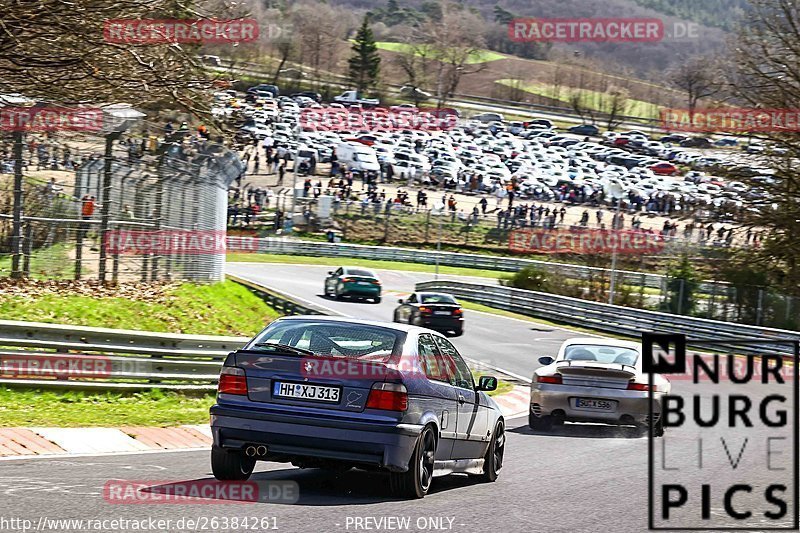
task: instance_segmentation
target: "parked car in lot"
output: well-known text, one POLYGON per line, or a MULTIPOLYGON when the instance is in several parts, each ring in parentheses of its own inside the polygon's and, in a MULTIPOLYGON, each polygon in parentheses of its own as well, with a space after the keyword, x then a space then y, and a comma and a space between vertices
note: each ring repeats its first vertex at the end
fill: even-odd
POLYGON ((693 137, 680 142, 680 146, 684 147, 707 148, 712 146, 712 142, 708 138, 702 137, 693 137))
MULTIPOLYGON (((600 422, 616 425, 634 425, 641 429, 649 428, 649 391, 648 376, 642 369, 641 344, 629 341, 595 338, 572 338, 564 342, 555 358, 548 356, 540 357, 539 361, 543 366, 534 372, 531 387, 529 422, 531 429, 550 430, 554 423, 573 422, 600 422)), ((671 383, 660 374, 656 374, 653 381, 654 389, 654 436, 663 436, 664 430, 661 414, 661 398, 670 392, 671 383)))
POLYGON ((473 116, 472 119, 485 123, 496 122, 503 122, 504 118, 502 114, 499 113, 489 112, 478 114, 473 116))
POLYGON ((419 327, 335 317, 291 316, 274 321, 240 350, 228 354, 220 374, 216 404, 210 408, 213 443, 210 462, 214 476, 221 480, 248 480, 258 460, 291 463, 295 466, 340 469, 358 468, 387 471, 391 490, 399 496, 422 499, 428 492, 435 474, 465 473, 488 482, 496 481, 503 464, 505 445, 505 427, 502 413, 486 392, 497 389, 497 378, 483 375, 476 385, 472 373, 454 346, 441 334, 419 327))
POLYGON ((592 124, 584 124, 582 125, 573 126, 567 129, 567 132, 580 135, 595 136, 599 135, 599 128, 592 124))
POLYGON ((649 169, 653 171, 656 175, 672 175, 678 172, 678 168, 674 164, 667 162, 660 162, 650 166, 649 169))
POLYGON ((341 267, 334 271, 329 271, 324 283, 324 294, 339 299, 343 297, 348 297, 367 298, 371 299, 376 303, 380 303, 381 299, 381 282, 377 275, 372 271, 362 268, 341 267))
POLYGON ((407 298, 398 300, 399 305, 394 312, 393 321, 421 326, 440 331, 450 331, 457 336, 463 334, 463 311, 461 307, 452 295, 439 293, 417 292, 412 294, 407 298))
POLYGON ((279 87, 275 85, 271 84, 258 84, 247 89, 248 93, 261 91, 265 91, 271 93, 276 98, 280 93, 279 87))

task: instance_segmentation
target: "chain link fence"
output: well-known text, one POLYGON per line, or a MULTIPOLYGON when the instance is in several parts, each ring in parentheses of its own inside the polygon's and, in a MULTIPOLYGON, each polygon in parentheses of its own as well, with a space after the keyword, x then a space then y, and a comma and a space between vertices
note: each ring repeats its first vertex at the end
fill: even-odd
POLYGON ((123 135, 76 134, 43 136, 29 133, 23 137, 22 223, 19 232, 20 244, 15 255, 13 213, 14 175, 13 137, 0 137, 2 156, 0 160, 0 273, 14 277, 97 279, 104 281, 144 281, 181 279, 200 282, 221 280, 224 274, 227 192, 231 182, 241 176, 243 169, 238 155, 221 144, 183 130, 168 132, 153 124, 142 123, 123 135))

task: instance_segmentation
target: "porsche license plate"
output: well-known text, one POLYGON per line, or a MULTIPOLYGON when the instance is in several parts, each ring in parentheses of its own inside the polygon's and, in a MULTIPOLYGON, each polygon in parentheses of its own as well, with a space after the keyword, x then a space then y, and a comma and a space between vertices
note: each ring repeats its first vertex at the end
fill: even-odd
POLYGON ((586 409, 610 411, 614 409, 614 402, 608 401, 608 400, 584 398, 577 398, 574 400, 575 404, 575 408, 582 409, 586 409))

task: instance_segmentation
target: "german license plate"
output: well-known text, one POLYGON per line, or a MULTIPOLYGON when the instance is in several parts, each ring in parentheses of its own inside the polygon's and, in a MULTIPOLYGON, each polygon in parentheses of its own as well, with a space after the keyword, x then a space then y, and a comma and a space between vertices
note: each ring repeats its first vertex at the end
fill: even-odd
POLYGON ((614 403, 610 401, 598 399, 578 398, 574 400, 575 404, 575 408, 584 409, 588 409, 610 411, 614 409, 614 403))
POLYGON ((273 383, 273 396, 277 397, 290 398, 305 400, 312 400, 330 402, 334 403, 339 401, 340 395, 340 388, 299 383, 290 383, 277 381, 273 383))
POLYGON ((449 315, 452 313, 449 311, 434 311, 434 315, 449 315))

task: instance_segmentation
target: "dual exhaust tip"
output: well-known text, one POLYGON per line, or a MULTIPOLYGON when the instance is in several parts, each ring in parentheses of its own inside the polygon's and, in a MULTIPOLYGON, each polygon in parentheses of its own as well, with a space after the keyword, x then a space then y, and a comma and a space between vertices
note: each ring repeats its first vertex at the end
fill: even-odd
POLYGON ((256 457, 265 456, 267 453, 267 447, 263 445, 256 446, 254 445, 250 445, 245 448, 245 455, 249 457, 256 457))

